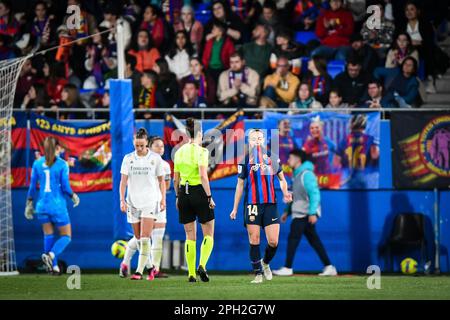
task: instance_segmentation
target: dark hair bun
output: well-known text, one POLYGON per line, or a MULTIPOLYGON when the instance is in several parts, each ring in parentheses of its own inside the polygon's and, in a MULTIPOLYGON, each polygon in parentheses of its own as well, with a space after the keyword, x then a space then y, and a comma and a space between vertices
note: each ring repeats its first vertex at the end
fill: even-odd
POLYGON ((138 139, 147 138, 148 136, 147 130, 144 128, 139 128, 136 134, 136 138, 138 139))
POLYGON ((189 118, 187 118, 186 121, 186 126, 189 128, 194 128, 195 124, 195 119, 191 117, 189 118))

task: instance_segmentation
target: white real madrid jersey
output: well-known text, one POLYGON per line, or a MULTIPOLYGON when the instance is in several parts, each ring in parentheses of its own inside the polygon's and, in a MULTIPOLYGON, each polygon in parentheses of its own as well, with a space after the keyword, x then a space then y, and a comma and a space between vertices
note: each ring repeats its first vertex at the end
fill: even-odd
POLYGON ((127 202, 134 207, 138 209, 154 206, 161 198, 161 191, 160 193, 157 177, 164 176, 163 165, 163 161, 160 155, 149 150, 146 156, 140 157, 134 152, 126 155, 123 160, 120 173, 128 176, 127 193, 127 202))

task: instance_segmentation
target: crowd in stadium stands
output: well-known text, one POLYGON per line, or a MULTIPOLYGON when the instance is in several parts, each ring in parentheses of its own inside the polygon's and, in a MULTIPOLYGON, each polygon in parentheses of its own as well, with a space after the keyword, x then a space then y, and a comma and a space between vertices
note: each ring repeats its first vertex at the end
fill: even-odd
MULTIPOLYGON (((154 112, 159 108, 203 108, 220 107, 233 109, 242 108, 255 108, 254 116, 258 117, 260 108, 288 108, 291 115, 302 109, 341 108, 407 108, 421 106, 424 94, 436 93, 435 82, 449 68, 449 57, 437 44, 449 34, 445 27, 448 17, 448 1, 422 0, 413 1, 397 0, 279 0, 232 0, 210 1, 155 0, 62 1, 50 0, 30 1, 29 12, 16 12, 11 0, 0 0, 0 60, 26 55, 39 45, 39 50, 59 47, 34 56, 26 62, 20 73, 14 106, 25 110, 36 109, 48 116, 68 119, 92 117, 91 107, 104 108, 105 112, 95 114, 95 118, 108 118, 109 98, 109 79, 117 77, 117 48, 115 26, 120 23, 124 26, 126 75, 132 82, 134 108, 144 110, 135 116, 142 119, 162 118, 163 113, 154 112), (67 28, 72 13, 66 13, 67 5, 78 5, 81 9, 79 29, 67 28), (82 113, 63 111, 71 108, 86 110, 82 113), (371 4, 379 9, 366 12, 371 4), (69 46, 58 46, 80 39, 69 46)), ((214 113, 211 117, 220 118, 224 114, 214 113)))

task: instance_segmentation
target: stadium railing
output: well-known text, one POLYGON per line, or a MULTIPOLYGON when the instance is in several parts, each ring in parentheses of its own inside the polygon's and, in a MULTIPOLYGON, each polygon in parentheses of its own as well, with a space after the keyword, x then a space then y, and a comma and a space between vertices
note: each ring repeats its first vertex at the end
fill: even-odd
MULTIPOLYGON (((133 109, 133 113, 136 115, 152 112, 150 113, 157 115, 156 119, 161 120, 166 112, 182 118, 185 114, 189 114, 202 120, 217 120, 208 116, 208 114, 222 114, 225 116, 230 115, 239 110, 241 110, 250 115, 261 114, 264 112, 274 112, 285 113, 292 112, 292 109, 284 108, 240 108, 185 108, 181 109, 173 108, 157 108, 153 109, 133 109)), ((347 113, 370 112, 381 112, 381 119, 389 119, 390 113, 403 112, 419 112, 442 111, 450 111, 450 106, 440 105, 437 105, 424 108, 406 108, 402 109, 396 108, 384 108, 380 109, 362 108, 342 108, 304 109, 294 110, 295 114, 304 114, 314 112, 330 112, 347 113)), ((64 121, 81 120, 105 120, 104 117, 99 118, 97 114, 103 114, 108 113, 110 109, 102 108, 67 108, 54 111, 46 109, 44 112, 55 114, 58 119, 61 114, 73 113, 74 114, 81 113, 87 115, 86 118, 69 119, 64 121)), ((20 108, 14 108, 12 112, 42 112, 42 110, 36 109, 32 109, 24 110, 20 108)))

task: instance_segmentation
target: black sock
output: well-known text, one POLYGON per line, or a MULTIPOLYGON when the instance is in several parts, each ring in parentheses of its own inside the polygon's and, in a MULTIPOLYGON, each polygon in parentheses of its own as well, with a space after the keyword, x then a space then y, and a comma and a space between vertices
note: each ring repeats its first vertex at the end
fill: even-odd
POLYGON ((268 244, 265 250, 264 260, 263 258, 263 260, 265 264, 269 264, 271 260, 272 260, 275 255, 277 250, 277 245, 276 247, 272 247, 269 245, 268 244))
POLYGON ((255 273, 256 274, 261 274, 262 272, 261 257, 260 250, 260 246, 259 244, 255 245, 250 244, 250 258, 253 269, 253 270, 255 273))

